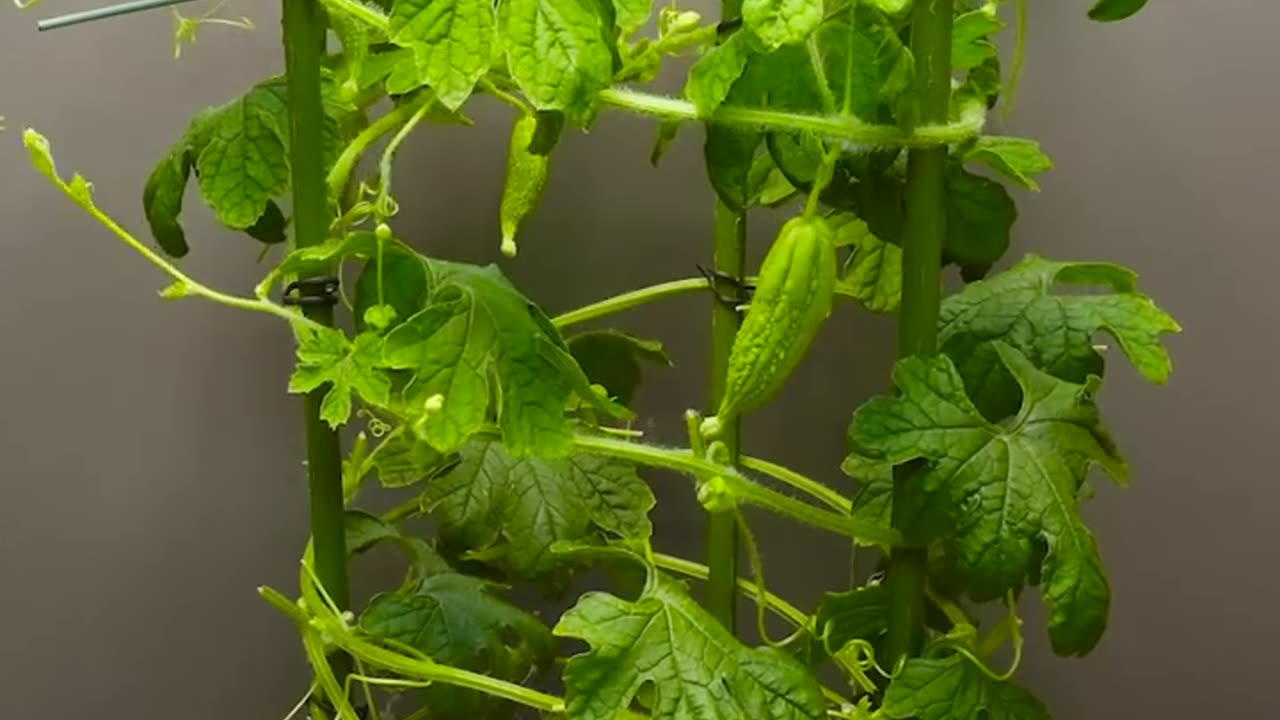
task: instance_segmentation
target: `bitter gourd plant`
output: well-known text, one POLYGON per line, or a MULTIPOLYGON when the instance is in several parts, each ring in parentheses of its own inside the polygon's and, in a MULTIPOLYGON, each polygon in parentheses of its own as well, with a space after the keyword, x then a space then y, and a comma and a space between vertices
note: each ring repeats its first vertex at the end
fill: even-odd
MULTIPOLYGON (((725 0, 719 21, 639 0, 284 0, 285 71, 198 115, 159 161, 140 195, 152 237, 142 240, 96 205, 89 181, 56 169, 47 139, 31 129, 24 136, 36 168, 72 201, 171 278, 164 299, 199 297, 282 319, 295 337, 298 361, 287 388, 305 397, 313 536, 304 551, 297 589, 260 591, 296 627, 315 678, 304 696, 313 717, 499 718, 530 710, 577 720, 624 718, 1042 720, 1050 711, 1013 678, 1024 640, 1018 602, 1043 602, 1050 645, 1061 656, 1087 655, 1103 637, 1111 598, 1101 552, 1079 512, 1094 468, 1124 484, 1130 471, 1099 416, 1106 336, 1147 381, 1165 383, 1172 367, 1161 337, 1180 327, 1137 287, 1133 271, 1105 262, 1026 256, 1000 270, 1017 213, 1009 187, 1033 190, 1052 162, 1034 140, 986 134, 988 112, 1012 104, 1029 4, 968 0, 725 0), (715 195, 711 270, 550 316, 493 265, 473 266, 424 252, 395 232, 394 154, 408 133, 439 123, 465 123, 468 103, 479 94, 509 105, 514 116, 497 237, 474 239, 515 256, 518 231, 533 217, 559 141, 612 112, 646 115, 655 122, 654 162, 676 133, 702 131, 707 180, 715 195), (900 351, 889 393, 853 410, 842 471, 821 482, 743 451, 738 423, 779 391, 830 313, 897 313, 900 351), (688 448, 659 447, 632 426, 630 406, 645 374, 670 363, 660 343, 617 329, 580 329, 583 323, 682 293, 705 293, 712 307, 713 388, 687 415, 688 448), (741 506, 760 507, 878 551, 882 567, 857 587, 836 586, 814 607, 798 607, 769 589, 741 506), (277 247, 278 262, 251 294, 226 294, 188 275, 177 261, 190 250, 181 222, 190 178, 223 226, 277 247), (648 467, 687 475, 710 514, 707 564, 654 552, 648 467), (379 544, 404 551, 404 581, 354 608, 347 589, 347 564, 379 544), (583 594, 556 619, 518 608, 507 591, 515 584, 566 594, 582 571, 604 568, 616 586, 583 594), (744 225, 749 212, 793 213, 758 273, 744 266, 744 225), (688 74, 679 98, 642 91, 666 63, 687 61, 688 74), (735 627, 735 593, 755 601, 759 637, 735 627), (412 498, 382 515, 366 510, 381 487, 412 498), (996 50, 1009 18, 1016 19, 1010 64, 996 50), (973 609, 1001 602, 1000 620, 983 627, 973 609), (792 628, 780 641, 766 633, 766 614, 792 628), (944 269, 964 281, 943 298, 944 269), (751 572, 735 570, 740 549, 751 572), (350 449, 339 458, 340 428, 350 449)), ((1102 22, 1134 15, 1144 0, 1102 0, 1080 11, 1102 22)))

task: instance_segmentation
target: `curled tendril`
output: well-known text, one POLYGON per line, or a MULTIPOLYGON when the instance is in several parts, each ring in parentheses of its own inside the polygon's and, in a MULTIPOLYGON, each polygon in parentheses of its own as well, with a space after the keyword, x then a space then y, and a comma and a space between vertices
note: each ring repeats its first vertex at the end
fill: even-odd
POLYGON ((1002 643, 1004 631, 1009 633, 1013 652, 1013 657, 1007 670, 1002 673, 996 671, 989 666, 986 661, 973 651, 961 637, 945 639, 936 645, 934 650, 949 649, 969 660, 985 675, 996 682, 1005 682, 1012 678, 1019 667, 1022 658, 1023 640, 1021 629, 1021 620, 1017 613, 1014 595, 1011 590, 1006 597, 1007 615, 992 632, 983 644, 991 646, 986 649, 987 655, 1002 643))
POLYGON ((762 559, 758 546, 741 510, 738 506, 734 505, 732 509, 735 515, 735 522, 746 548, 755 586, 755 597, 757 631, 762 642, 773 648, 781 648, 787 646, 806 633, 808 629, 804 627, 799 628, 793 633, 780 641, 773 641, 767 630, 765 621, 768 592, 765 583, 762 559))
POLYGON ((371 436, 375 438, 381 438, 385 435, 392 429, 391 425, 380 418, 372 417, 368 423, 368 428, 371 436))

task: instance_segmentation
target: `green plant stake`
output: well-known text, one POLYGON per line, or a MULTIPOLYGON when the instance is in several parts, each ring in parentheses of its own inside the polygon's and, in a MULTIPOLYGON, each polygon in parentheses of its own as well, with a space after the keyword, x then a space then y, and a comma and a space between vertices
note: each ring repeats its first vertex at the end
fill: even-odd
MULTIPOLYGON (((1021 63, 1022 31, 1016 32, 1013 70, 1002 69, 995 42, 1004 27, 994 0, 729 0, 715 25, 676 7, 663 8, 649 37, 651 3, 628 0, 449 0, 284 0, 286 71, 195 117, 155 167, 140 195, 153 242, 142 241, 96 205, 89 181, 57 171, 47 139, 32 129, 23 134, 36 170, 113 235, 170 278, 163 299, 200 298, 285 320, 298 343, 289 390, 305 396, 312 530, 293 597, 265 587, 260 594, 295 626, 315 678, 302 701, 317 718, 380 718, 391 702, 397 718, 511 718, 518 708, 574 720, 729 718, 735 720, 1046 720, 1049 709, 1013 680, 1025 638, 1017 606, 1026 590, 1040 595, 1050 647, 1061 656, 1087 655, 1104 636, 1111 595, 1099 548, 1079 513, 1092 468, 1126 483, 1131 472, 1102 422, 1097 400, 1105 376, 1100 333, 1151 383, 1165 383, 1172 368, 1161 338, 1180 326, 1138 289, 1134 272, 1107 262, 1004 257, 1017 212, 1008 184, 1032 191, 1052 163, 1034 140, 984 134, 987 109, 1007 100, 1021 63), (658 120, 655 161, 683 124, 703 124, 706 176, 716 196, 712 273, 633 290, 551 317, 495 267, 425 255, 396 233, 395 151, 410 133, 439 123, 466 124, 465 104, 480 93, 512 106, 516 118, 498 211, 505 254, 514 255, 516 233, 537 206, 557 137, 619 110, 658 120), (845 434, 853 493, 751 454, 741 443, 739 420, 783 393, 829 313, 898 313, 900 356, 892 371, 893 392, 862 403, 845 434), (672 363, 660 341, 615 328, 580 329, 630 308, 691 292, 712 296, 712 365, 705 413, 686 412, 687 449, 654 445, 635 427, 632 406, 647 374, 672 363), (741 507, 756 507, 880 552, 887 573, 850 589, 836 582, 815 606, 803 609, 767 589, 763 559, 741 507), (190 250, 182 226, 184 194, 191 180, 224 227, 283 250, 251 295, 207 287, 174 263, 190 250), (648 467, 689 477, 709 518, 706 565, 654 552, 648 467), (396 548, 404 557, 404 579, 354 608, 347 589, 348 564, 378 545, 396 548), (586 592, 554 620, 517 607, 508 591, 516 585, 563 596, 584 569, 607 569, 618 592, 586 592), (746 267, 745 222, 762 207, 792 215, 759 269, 746 267), (636 90, 680 54, 693 59, 682 99, 636 90), (739 594, 755 602, 759 648, 737 635, 734 608, 739 594), (361 509, 384 487, 409 498, 382 516, 361 509), (973 607, 994 601, 1006 609, 993 624, 978 623, 973 607), (965 284, 943 298, 942 273, 953 268, 965 284), (342 458, 337 431, 353 423, 354 443, 342 458), (791 628, 784 638, 767 633, 766 613, 791 628), (738 542, 749 560, 750 578, 737 574, 738 542), (706 582, 705 602, 697 603, 687 583, 706 582), (999 651, 1011 655, 1010 668, 991 667, 999 651), (377 162, 359 162, 384 138, 377 162), (586 647, 565 659, 566 638, 586 647)), ((1111 21, 1136 14, 1143 0, 1099 0, 1090 16, 1111 21)))

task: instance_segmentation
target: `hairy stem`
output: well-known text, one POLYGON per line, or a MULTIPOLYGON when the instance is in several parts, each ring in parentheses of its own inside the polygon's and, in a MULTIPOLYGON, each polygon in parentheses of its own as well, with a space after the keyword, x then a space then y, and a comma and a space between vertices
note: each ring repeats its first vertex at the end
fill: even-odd
POLYGON ((852 511, 852 501, 821 483, 801 475, 790 469, 765 460, 744 455, 739 457, 739 465, 744 468, 770 476, 817 499, 837 511, 846 514, 852 511))
MULTIPOLYGON (((668 468, 703 480, 718 476, 724 478, 728 490, 735 499, 770 510, 812 526, 856 539, 867 544, 897 545, 901 543, 900 533, 873 523, 861 522, 845 514, 825 510, 759 485, 742 475, 737 469, 711 462, 686 450, 661 448, 640 443, 598 436, 578 434, 574 436, 575 447, 579 450, 621 459, 648 466, 668 468)), ((769 463, 761 463, 756 466, 762 472, 768 472, 768 468, 776 467, 769 463)))
MULTIPOLYGON (((325 18, 317 0, 283 0, 283 21, 290 137, 290 166, 296 246, 300 248, 322 243, 327 233, 328 219, 322 126, 321 59, 326 38, 325 18)), ((319 417, 325 389, 318 389, 307 394, 304 404, 311 533, 314 546, 315 571, 322 587, 339 607, 348 607, 349 598, 344 527, 340 442, 337 433, 319 417)), ((333 325, 332 306, 308 306, 305 314, 320 325, 333 325)), ((333 675, 343 679, 350 669, 349 658, 336 654, 331 659, 333 675)))
MULTIPOLYGON (((959 121, 948 123, 946 113, 909 132, 896 126, 871 124, 845 115, 836 116, 816 115, 723 105, 709 118, 699 117, 692 102, 613 86, 601 91, 596 98, 601 104, 665 120, 683 120, 740 125, 769 130, 797 130, 811 132, 824 137, 846 140, 861 145, 891 147, 936 147, 964 141, 977 135, 985 124, 986 108, 981 102, 973 102, 964 108, 959 121)), ((357 0, 324 0, 325 5, 333 11, 344 14, 384 33, 388 31, 389 19, 380 9, 357 0)))
MULTIPOLYGON (((809 616, 782 598, 770 592, 761 593, 759 587, 749 579, 739 577, 736 581, 737 592, 751 599, 763 598, 765 608, 798 628, 804 627, 809 620, 809 616)), ((710 576, 710 567, 678 557, 658 553, 654 553, 653 558, 654 563, 658 568, 699 580, 706 581, 710 576)))
POLYGON ((877 147, 898 147, 917 148, 936 147, 964 141, 977 135, 985 124, 986 110, 981 103, 966 104, 960 118, 956 122, 947 123, 945 117, 935 124, 922 125, 909 132, 896 126, 871 124, 850 117, 819 115, 723 105, 709 118, 699 116, 691 102, 614 86, 600 92, 598 98, 601 104, 664 120, 701 121, 755 127, 763 130, 806 131, 827 138, 847 140, 856 144, 877 147))
MULTIPOLYGON (((903 234, 903 288, 899 324, 899 356, 936 353, 940 292, 941 249, 946 227, 945 196, 946 147, 910 150, 905 194, 906 212, 903 234)), ((953 18, 953 0, 932 0, 914 5, 911 28, 911 45, 918 69, 915 91, 922 122, 940 122, 947 117, 951 83, 950 61, 953 18)), ((886 583, 889 596, 889 625, 885 648, 890 667, 904 657, 918 654, 923 644, 927 554, 925 548, 901 547, 892 549, 886 583)), ((906 497, 913 488, 910 467, 902 467, 895 474, 892 526, 901 532, 905 521, 900 510, 907 506, 906 497)))

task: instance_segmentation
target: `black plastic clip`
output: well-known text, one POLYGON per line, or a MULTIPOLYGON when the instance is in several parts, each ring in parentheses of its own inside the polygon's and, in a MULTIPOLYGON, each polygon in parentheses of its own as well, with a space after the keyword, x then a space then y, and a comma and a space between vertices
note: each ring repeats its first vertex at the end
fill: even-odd
POLYGON ((282 300, 284 305, 307 306, 334 306, 338 301, 339 281, 337 277, 330 276, 298 280, 291 283, 284 290, 282 300))
POLYGON ((697 270, 708 282, 713 294, 719 302, 738 312, 749 300, 753 288, 741 279, 731 274, 719 270, 698 265, 697 270))

